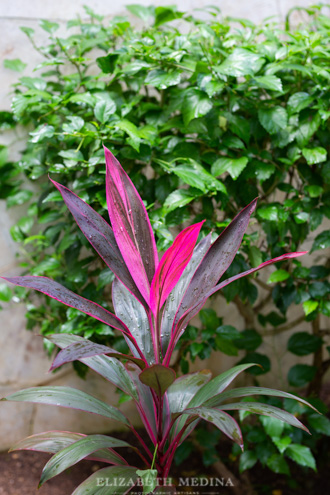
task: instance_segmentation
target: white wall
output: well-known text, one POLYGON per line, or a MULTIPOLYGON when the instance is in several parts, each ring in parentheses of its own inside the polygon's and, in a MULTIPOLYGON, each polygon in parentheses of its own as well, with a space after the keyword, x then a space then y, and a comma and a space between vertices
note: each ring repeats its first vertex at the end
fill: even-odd
MULTIPOLYGON (((0 31, 1 35, 0 48, 0 110, 10 109, 10 85, 17 80, 17 73, 4 68, 1 60, 19 58, 28 64, 23 75, 29 75, 39 60, 38 53, 34 51, 19 27, 27 26, 35 29, 39 45, 48 37, 38 26, 39 19, 57 20, 64 28, 65 22, 79 14, 84 17, 83 4, 87 4, 97 12, 109 16, 125 13, 124 4, 131 3, 151 4, 150 0, 113 1, 98 0, 0 0, 0 31)), ((50 364, 42 349, 42 339, 33 335, 25 330, 24 306, 8 304, 0 314, 0 398, 25 387, 48 383, 76 386, 99 397, 115 403, 117 399, 113 387, 106 385, 103 380, 91 374, 87 382, 80 381, 69 367, 55 375, 46 375, 50 364)), ((0 450, 5 449, 24 436, 49 429, 60 429, 89 432, 108 431, 113 425, 109 422, 85 414, 57 408, 25 404, 0 403, 0 422, 2 429, 0 436, 0 450)), ((224 15, 250 18, 255 22, 261 21, 264 17, 273 16, 283 19, 288 9, 295 5, 306 6, 314 3, 307 0, 257 0, 243 1, 178 0, 177 4, 180 9, 189 10, 211 4, 220 6, 224 15)), ((9 228, 19 216, 19 209, 6 211, 5 201, 0 201, 0 275, 19 273, 15 252, 18 246, 10 239, 9 228)), ((243 328, 241 318, 237 315, 232 319, 236 309, 225 304, 219 298, 220 312, 227 321, 236 324, 238 328, 243 328)), ((214 356, 213 363, 217 368, 223 369, 233 364, 225 355, 219 362, 219 356, 214 356)), ((24 140, 17 143, 12 151, 12 158, 18 159, 20 149, 24 148, 24 140)), ((156 5, 174 4, 174 0, 163 0, 152 3, 156 5)), ((0 136, 0 142, 4 144, 11 138, 0 136)), ((124 404, 123 410, 129 413, 130 405, 124 404)), ((271 341, 265 346, 273 346, 271 341)))

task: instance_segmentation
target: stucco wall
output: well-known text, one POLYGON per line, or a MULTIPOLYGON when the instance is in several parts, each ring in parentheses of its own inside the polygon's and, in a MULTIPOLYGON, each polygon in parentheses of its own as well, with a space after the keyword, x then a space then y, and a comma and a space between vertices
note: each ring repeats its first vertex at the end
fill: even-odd
MULTIPOLYGON (((97 376, 90 374, 87 381, 80 380, 72 371, 70 365, 55 375, 46 374, 50 364, 42 349, 42 339, 25 330, 24 306, 9 304, 0 313, 0 398, 14 391, 27 387, 45 384, 74 386, 115 404, 118 398, 115 394, 113 387, 97 376)), ((64 29, 66 21, 79 13, 84 16, 83 4, 87 4, 97 12, 109 16, 124 14, 126 1, 84 0, 0 0, 0 30, 1 34, 0 51, 0 110, 10 109, 10 85, 17 80, 17 73, 4 68, 1 60, 6 59, 20 58, 28 64, 23 75, 29 75, 39 60, 38 53, 33 50, 19 27, 26 26, 35 28, 39 45, 48 36, 37 26, 40 18, 58 21, 64 29)), ((0 408, 1 433, 0 438, 0 450, 5 449, 24 436, 49 429, 61 429, 86 432, 107 431, 115 425, 110 422, 95 416, 59 408, 26 404, 1 403, 0 408)), ((216 1, 210 2, 217 5, 222 9, 223 14, 248 18, 256 22, 266 17, 275 16, 283 19, 288 9, 297 4, 304 6, 314 3, 307 0, 252 0, 248 2, 228 0, 216 1)), ((15 253, 18 246, 10 239, 9 228, 20 214, 20 209, 6 211, 5 201, 0 201, 0 275, 19 273, 18 262, 15 253)), ((223 299, 219 298, 215 303, 226 322, 243 329, 243 322, 233 306, 225 304, 223 299)), ((225 356, 216 355, 211 359, 208 365, 215 369, 222 370, 232 365, 232 360, 225 356)), ((190 10, 210 4, 209 0, 177 0, 177 6, 185 10, 190 10)), ((289 363, 275 359, 273 382, 268 385, 281 385, 281 367, 287 368, 289 363)), ((287 339, 286 335, 275 343, 271 339, 264 344, 267 348, 271 347, 276 354, 287 339)), ((20 147, 24 148, 24 141, 17 143, 11 152, 13 160, 18 158, 20 147)), ((123 410, 130 415, 135 415, 129 403, 123 405, 123 410)), ((152 4, 159 5, 174 4, 173 0, 163 0, 152 4)), ((12 138, 8 137, 0 137, 0 143, 6 144, 12 138)), ((142 4, 149 5, 151 0, 138 0, 142 4)))

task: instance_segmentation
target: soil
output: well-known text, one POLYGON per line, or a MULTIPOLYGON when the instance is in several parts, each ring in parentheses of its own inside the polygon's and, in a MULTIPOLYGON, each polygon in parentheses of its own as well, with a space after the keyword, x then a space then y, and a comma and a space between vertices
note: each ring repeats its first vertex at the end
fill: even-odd
MULTIPOLYGON (((227 480, 228 474, 232 475, 236 486, 218 487, 204 487, 182 486, 177 490, 178 495, 296 495, 303 493, 314 495, 330 493, 330 444, 329 439, 325 438, 320 445, 320 458, 318 462, 319 469, 317 473, 297 467, 295 463, 290 463, 290 467, 295 486, 288 486, 288 477, 273 473, 268 469, 263 469, 259 463, 250 471, 240 476, 237 469, 237 463, 227 463, 231 447, 229 442, 221 441, 221 448, 222 458, 231 471, 227 473, 225 465, 220 462, 207 468, 203 466, 201 454, 197 451, 178 467, 174 465, 171 474, 176 482, 181 477, 200 477, 215 478, 227 480)), ((86 478, 105 465, 95 461, 82 461, 68 470, 47 482, 38 490, 38 485, 42 469, 51 455, 29 451, 19 451, 17 452, 0 454, 0 495, 71 495, 75 488, 86 478)), ((116 436, 132 443, 134 441, 129 434, 111 432, 111 436, 116 436)), ((126 457, 128 461, 134 465, 139 465, 134 453, 130 452, 126 457)))

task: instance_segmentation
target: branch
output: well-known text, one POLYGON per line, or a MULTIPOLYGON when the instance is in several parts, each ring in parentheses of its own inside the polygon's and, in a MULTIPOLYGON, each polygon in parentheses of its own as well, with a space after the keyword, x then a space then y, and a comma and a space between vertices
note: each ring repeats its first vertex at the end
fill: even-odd
POLYGON ((256 277, 254 280, 257 284, 265 290, 269 291, 267 292, 272 292, 272 287, 267 284, 260 279, 256 277))
POLYGON ((265 336, 270 336, 277 335, 286 331, 290 330, 302 322, 305 321, 305 315, 302 315, 294 320, 282 326, 268 330, 259 331, 260 335, 265 336))
POLYGON ((255 313, 253 309, 248 305, 243 303, 241 299, 236 295, 233 301, 242 317, 244 318, 247 328, 253 328, 255 325, 255 313))

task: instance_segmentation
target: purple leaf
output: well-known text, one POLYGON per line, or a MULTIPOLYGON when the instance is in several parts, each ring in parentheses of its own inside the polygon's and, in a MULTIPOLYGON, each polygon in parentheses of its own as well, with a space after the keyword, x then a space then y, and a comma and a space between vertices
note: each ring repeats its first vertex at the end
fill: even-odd
POLYGON ((49 371, 56 369, 66 363, 94 356, 102 355, 106 355, 120 359, 131 360, 137 364, 142 370, 146 366, 144 361, 140 359, 130 356, 122 354, 119 352, 104 345, 97 344, 88 340, 74 343, 63 349, 59 352, 53 362, 51 367, 49 371))
MULTIPOLYGON (((168 398, 171 414, 181 412, 187 407, 189 403, 199 390, 201 388, 210 380, 212 375, 209 370, 202 370, 197 372, 192 373, 178 377, 168 389, 166 395, 168 398)), ((182 415, 175 423, 171 431, 171 440, 181 431, 185 424, 186 419, 182 415)))
POLYGON ((318 412, 316 408, 311 404, 307 401, 298 396, 289 393, 274 389, 259 387, 252 386, 250 387, 241 387, 230 390, 216 395, 205 402, 204 405, 208 407, 215 407, 220 405, 228 399, 237 398, 254 395, 265 395, 292 399, 304 404, 309 407, 318 412))
MULTIPOLYGON (((152 338, 148 316, 143 306, 138 302, 121 282, 117 279, 114 279, 112 286, 112 300, 116 315, 125 323, 134 337, 139 347, 143 354, 145 359, 149 365, 155 363, 155 357, 152 338)), ((139 356, 134 345, 125 334, 125 339, 134 356, 139 356)))
POLYGON ((205 299, 205 294, 215 285, 231 264, 239 248, 248 225, 250 217, 255 209, 257 202, 256 198, 246 207, 242 210, 219 236, 209 249, 195 272, 185 293, 176 316, 175 322, 177 323, 186 310, 192 307, 201 300, 205 299))
POLYGON ((168 367, 164 366, 160 364, 154 364, 141 372, 139 376, 140 380, 143 384, 148 386, 154 390, 160 398, 168 388, 174 381, 176 377, 175 371, 168 367))
POLYGON ((136 472, 137 468, 130 466, 111 466, 99 470, 91 475, 76 488, 72 494, 73 495, 124 495, 132 490, 138 479, 138 476, 136 472), (103 481, 103 479, 107 483, 107 487, 103 481))
POLYGON ((273 259, 267 261, 261 264, 257 268, 252 268, 246 271, 233 276, 226 280, 218 284, 206 293, 203 298, 196 304, 186 311, 178 322, 175 330, 174 339, 172 336, 172 343, 171 348, 173 348, 178 340, 182 334, 188 323, 202 308, 206 302, 209 297, 215 293, 236 280, 251 274, 271 264, 288 259, 298 257, 303 255, 308 252, 295 252, 293 253, 287 253, 273 259))
MULTIPOLYGON (((127 442, 108 436, 95 434, 97 435, 88 435, 75 442, 61 450, 51 457, 44 467, 42 473, 39 485, 40 486, 47 481, 67 469, 81 460, 86 458, 100 449, 108 448, 127 447, 131 447, 127 442)), ((118 460, 114 457, 114 464, 118 464, 118 460)))
POLYGON ((196 415, 202 419, 212 423, 222 432, 228 437, 240 446, 243 451, 243 440, 241 431, 239 426, 235 419, 233 418, 227 413, 219 409, 214 409, 206 407, 195 407, 197 408, 187 409, 183 411, 183 414, 196 415))
POLYGON ((211 380, 206 383, 200 388, 198 389, 196 393, 190 401, 188 405, 189 408, 204 405, 206 401, 224 391, 240 373, 251 367, 256 365, 253 363, 247 363, 245 364, 238 365, 230 369, 215 377, 211 380))
POLYGON ((166 299, 176 284, 190 260, 193 254, 193 252, 203 221, 188 227, 181 232, 176 238, 173 244, 164 254, 159 264, 151 285, 150 298, 150 307, 155 317, 163 305, 166 299))
POLYGON ((130 362, 126 364, 127 373, 128 372, 135 385, 138 396, 138 400, 135 402, 140 415, 144 425, 150 437, 151 440, 155 445, 157 437, 156 408, 150 388, 142 383, 139 378, 141 371, 134 363, 130 362))
POLYGON ((46 277, 36 276, 23 276, 21 277, 0 277, 7 281, 16 285, 36 290, 45 294, 70 307, 72 307, 89 315, 98 320, 130 336, 130 331, 122 321, 110 312, 99 305, 74 293, 60 284, 46 277))
MULTIPOLYGON (((138 397, 135 384, 128 373, 123 363, 122 363, 117 359, 103 355, 99 355, 90 357, 80 358, 79 360, 119 388, 136 400, 138 397)), ((70 334, 52 334, 47 336, 47 339, 54 343, 59 347, 63 349, 74 343, 81 342, 85 342, 88 340, 79 336, 70 334)))
POLYGON ((256 402, 239 402, 237 403, 220 405, 222 410, 239 410, 248 411, 252 413, 264 415, 272 417, 278 419, 298 428, 302 429, 308 433, 310 433, 307 427, 306 427, 293 415, 279 408, 267 404, 256 402))
POLYGON ((129 426, 129 422, 122 412, 115 407, 107 404, 104 402, 82 391, 70 387, 56 386, 44 386, 42 387, 34 387, 19 391, 12 394, 1 400, 8 401, 18 401, 42 404, 55 405, 68 408, 76 409, 104 416, 110 419, 114 419, 129 426))
MULTIPOLYGON (((54 454, 67 447, 77 441, 87 436, 83 434, 71 432, 53 430, 32 435, 20 441, 11 448, 10 451, 21 450, 27 450, 50 453, 54 454)), ((92 453, 94 454, 87 457, 86 460, 95 460, 99 462, 104 462, 112 464, 120 464, 127 465, 127 462, 117 453, 111 449, 105 448, 92 453)))
POLYGON ((81 230, 87 239, 104 261, 110 269, 121 281, 127 288, 142 304, 147 305, 140 293, 127 267, 124 262, 122 255, 119 249, 112 229, 108 223, 92 208, 74 193, 67 188, 51 179, 50 179, 61 194, 66 205, 72 214, 81 230))
POLYGON ((137 286, 145 300, 148 302, 150 295, 150 285, 155 273, 158 263, 158 255, 154 236, 147 213, 146 209, 139 195, 132 182, 117 160, 107 148, 104 148, 106 161, 106 190, 108 207, 110 219, 117 243, 126 264, 137 286))
POLYGON ((171 413, 175 413, 182 412, 187 406, 192 399, 196 394, 200 388, 210 381, 212 375, 210 370, 203 370, 181 376, 176 379, 167 391, 167 394, 170 406, 171 413))
POLYGON ((171 331, 174 319, 183 294, 184 294, 190 282, 193 275, 208 249, 209 249, 211 242, 211 234, 209 234, 201 240, 195 248, 192 256, 189 262, 185 268, 181 276, 172 290, 165 303, 161 325, 161 334, 162 352, 164 356, 166 354, 171 335, 171 331))

